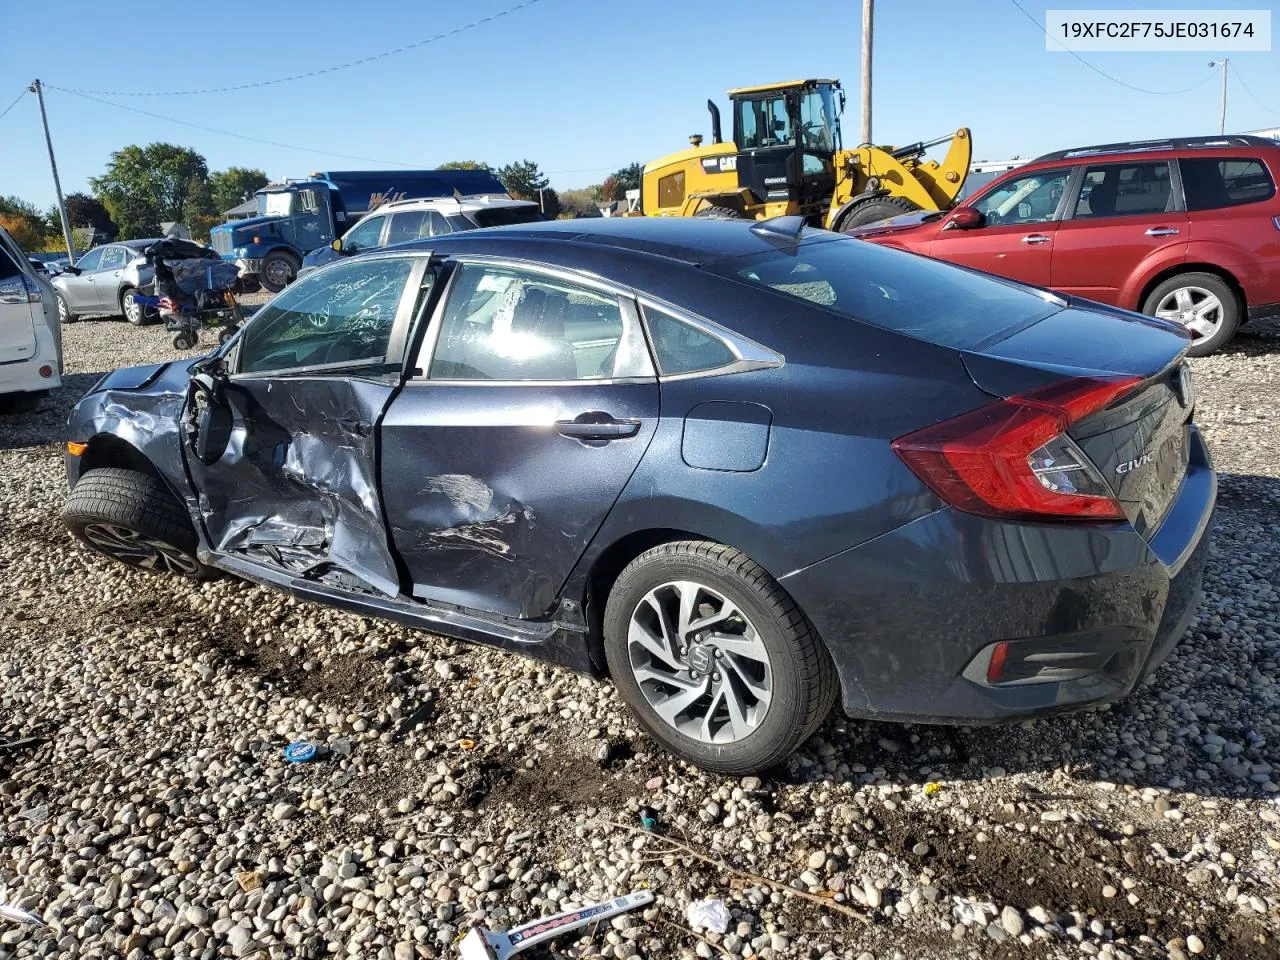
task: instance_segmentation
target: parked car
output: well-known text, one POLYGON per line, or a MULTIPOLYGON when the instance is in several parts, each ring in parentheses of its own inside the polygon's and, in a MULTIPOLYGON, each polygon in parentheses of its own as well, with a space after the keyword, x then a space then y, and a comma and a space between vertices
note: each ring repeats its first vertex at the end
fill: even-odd
POLYGON ((1280 313, 1280 202, 1275 185, 1280 175, 1280 142, 1252 135, 1109 144, 1050 153, 1006 174, 947 214, 911 214, 851 231, 854 236, 1178 322, 1192 334, 1192 356, 1211 354, 1230 340, 1244 320, 1280 313))
POLYGON ((672 752, 713 770, 740 773, 777 764, 818 727, 837 698, 850 716, 973 723, 1050 713, 1122 696, 1159 664, 1182 635, 1199 597, 1217 481, 1197 425, 1182 328, 1099 304, 1076 304, 1034 288, 803 226, 799 217, 762 222, 614 217, 471 231, 346 259, 308 274, 268 304, 227 344, 206 358, 123 369, 104 377, 69 418, 67 527, 90 547, 127 564, 203 580, 224 571, 333 606, 503 648, 611 679, 646 730, 672 752))
POLYGON ((386 204, 363 218, 342 238, 308 253, 299 272, 299 276, 319 266, 359 252, 368 252, 388 245, 475 229, 535 222, 545 220, 537 203, 487 195, 476 197, 405 200, 386 204))
POLYGON ((63 367, 61 331, 54 302, 54 292, 46 276, 34 269, 26 254, 4 229, 0 227, 0 404, 10 409, 28 406, 50 390, 60 386, 63 367))
POLYGON ((52 280, 57 294, 57 311, 62 323, 74 322, 81 315, 109 315, 122 316, 132 324, 143 325, 156 321, 157 316, 154 310, 143 308, 134 298, 141 288, 149 285, 154 279, 149 268, 142 264, 142 250, 158 238, 122 241, 94 248, 79 258, 74 267, 67 267, 52 280))
MULTIPOLYGON (((154 268, 146 262, 143 251, 161 238, 151 238, 122 241, 95 248, 79 259, 74 267, 66 267, 52 279, 57 293, 57 312, 63 323, 72 322, 82 315, 90 314, 123 316, 132 325, 146 325, 154 322, 159 318, 154 308, 145 307, 135 299, 138 293, 148 291, 154 282, 154 268)), ((221 259, 211 247, 193 244, 202 248, 210 259, 221 259)))

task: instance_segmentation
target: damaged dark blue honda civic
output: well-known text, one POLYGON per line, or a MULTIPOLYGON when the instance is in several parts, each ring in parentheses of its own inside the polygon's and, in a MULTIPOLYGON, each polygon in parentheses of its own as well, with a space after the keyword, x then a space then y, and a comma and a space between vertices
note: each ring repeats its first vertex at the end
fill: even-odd
POLYGON ((778 764, 815 730, 838 698, 851 717, 973 723, 1045 714, 1121 697, 1160 663, 1185 631, 1199 598, 1217 479, 1196 423, 1185 332, 1163 322, 780 220, 753 222, 633 218, 536 224, 434 238, 331 264, 287 288, 212 355, 110 373, 79 404, 69 420, 67 528, 92 548, 135 567, 204 579, 228 572, 304 598, 610 677, 647 732, 672 752, 710 770, 741 774, 778 764))

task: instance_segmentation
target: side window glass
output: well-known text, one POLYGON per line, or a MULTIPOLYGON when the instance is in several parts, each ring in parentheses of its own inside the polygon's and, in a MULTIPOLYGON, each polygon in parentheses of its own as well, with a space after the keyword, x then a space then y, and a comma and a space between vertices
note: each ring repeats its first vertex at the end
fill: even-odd
POLYGON ((123 248, 116 246, 104 248, 100 270, 113 270, 122 268, 125 263, 125 252, 123 248))
POLYGON ((1069 174, 1067 170, 1042 171, 1013 178, 1006 181, 991 192, 973 203, 973 207, 984 214, 988 225, 1003 225, 1044 222, 1052 219, 1064 192, 1069 174))
POLYGON ((83 273, 94 272, 99 269, 103 254, 103 248, 98 248, 88 252, 82 257, 77 260, 76 265, 83 273))
POLYGON ((367 220, 353 228, 344 239, 343 244, 344 249, 352 253, 378 246, 381 232, 385 217, 379 216, 367 220))
POLYGON ((442 236, 453 232, 452 228, 444 216, 435 211, 430 211, 429 214, 431 236, 442 236))
POLYGON ((680 320, 665 311, 646 305, 644 315, 652 341, 660 373, 667 375, 707 371, 730 365, 738 359, 729 347, 719 339, 680 320))
POLYGON ((429 371, 431 379, 568 381, 654 375, 640 332, 624 318, 616 296, 592 290, 544 273, 466 263, 458 265, 429 371))
POLYGON ((387 245, 414 240, 427 236, 427 215, 425 211, 406 211, 392 215, 387 240, 387 245))
POLYGON ((1178 160, 1182 178, 1187 210, 1194 211, 1241 205, 1268 199, 1275 195, 1275 186, 1265 165, 1257 159, 1224 159, 1196 157, 1178 160))
POLYGON ((263 309, 248 323, 239 353, 238 372, 263 372, 315 366, 377 362, 384 361, 399 305, 415 261, 412 257, 345 262, 297 281, 263 309))
POLYGON ((1123 164, 1090 167, 1086 170, 1073 216, 1074 219, 1082 219, 1147 214, 1158 214, 1166 212, 1172 207, 1172 194, 1169 165, 1166 161, 1157 163, 1123 164))

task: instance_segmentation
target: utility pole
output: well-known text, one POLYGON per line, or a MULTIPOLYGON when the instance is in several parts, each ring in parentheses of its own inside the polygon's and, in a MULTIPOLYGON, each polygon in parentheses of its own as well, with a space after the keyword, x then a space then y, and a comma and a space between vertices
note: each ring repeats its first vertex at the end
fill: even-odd
POLYGON ((1222 133, 1226 133, 1226 69, 1231 62, 1231 60, 1211 60, 1207 62, 1210 67, 1222 67, 1222 111, 1217 122, 1217 132, 1222 133))
POLYGON ((873 0, 863 0, 861 48, 861 143, 869 145, 872 141, 872 56, 873 34, 873 0))
POLYGON ((75 253, 71 228, 61 187, 44 104, 41 82, 36 78, 29 86, 29 91, 37 94, 56 193, 63 226, 64 236, 67 245, 68 261, 71 266, 75 265, 75 253))

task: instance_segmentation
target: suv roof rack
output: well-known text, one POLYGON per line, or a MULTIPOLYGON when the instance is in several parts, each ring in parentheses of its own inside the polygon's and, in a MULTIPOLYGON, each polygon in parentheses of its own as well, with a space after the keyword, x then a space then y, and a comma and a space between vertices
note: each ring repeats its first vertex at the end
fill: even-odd
POLYGON ((1280 141, 1254 135, 1222 135, 1216 136, 1170 138, 1155 140, 1121 142, 1081 147, 1048 153, 1038 157, 1034 162, 1058 160, 1099 155, 1184 149, 1207 149, 1255 146, 1280 147, 1280 141))

